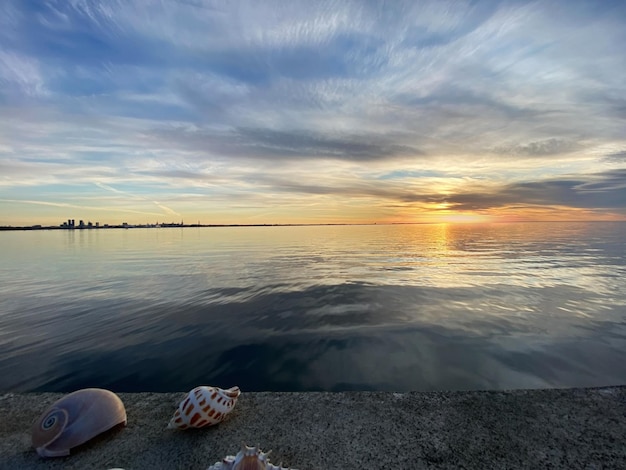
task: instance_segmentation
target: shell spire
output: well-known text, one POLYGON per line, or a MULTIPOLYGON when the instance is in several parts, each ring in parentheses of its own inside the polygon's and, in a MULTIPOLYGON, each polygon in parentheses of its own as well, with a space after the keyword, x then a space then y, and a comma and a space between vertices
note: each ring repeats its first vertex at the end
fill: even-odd
POLYGON ((197 428, 219 424, 234 407, 241 393, 240 389, 236 386, 226 389, 208 386, 198 386, 190 391, 180 403, 169 423, 167 427, 180 429, 197 428))
POLYGON ((126 424, 127 420, 125 408, 119 397, 114 393, 108 390, 95 388, 89 388, 76 391, 65 396, 55 402, 32 424, 32 445, 41 457, 53 457, 66 456, 70 454, 70 449, 86 442, 99 434, 108 430, 119 424, 126 424))
POLYGON ((271 451, 264 453, 260 448, 258 444, 256 447, 250 447, 242 443, 242 447, 236 456, 226 456, 221 462, 217 462, 206 470, 297 470, 295 469, 285 468, 280 465, 276 466, 270 463, 268 457, 271 451))

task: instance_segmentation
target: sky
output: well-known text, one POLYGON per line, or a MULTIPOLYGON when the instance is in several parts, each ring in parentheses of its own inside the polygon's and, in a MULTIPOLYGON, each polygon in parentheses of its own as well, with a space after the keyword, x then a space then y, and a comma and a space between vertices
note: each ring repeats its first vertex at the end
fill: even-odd
POLYGON ((212 224, 457 222, 548 220, 626 220, 626 1, 527 1, 309 1, 3 0, 0 4, 0 225, 59 224, 70 218, 110 224, 172 222, 212 224))

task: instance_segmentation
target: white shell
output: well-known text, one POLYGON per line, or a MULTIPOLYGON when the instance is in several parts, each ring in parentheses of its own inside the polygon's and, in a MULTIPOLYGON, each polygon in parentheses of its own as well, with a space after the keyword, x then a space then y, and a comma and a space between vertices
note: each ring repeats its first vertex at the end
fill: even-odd
POLYGON ((269 462, 268 457, 271 451, 265 453, 261 451, 260 447, 249 447, 242 443, 242 449, 238 452, 236 456, 228 456, 224 458, 222 462, 218 462, 208 468, 207 470, 296 470, 273 465, 269 462))
POLYGON ((104 389, 91 388, 79 390, 64 396, 48 407, 32 425, 32 445, 41 457, 53 457, 66 456, 70 454, 70 449, 86 442, 101 433, 119 424, 126 424, 127 418, 123 403, 115 393, 104 389))
POLYGON ((180 429, 197 428, 214 425, 222 421, 229 412, 232 411, 241 392, 239 388, 235 386, 228 389, 222 389, 217 387, 205 386, 199 386, 190 391, 183 400, 182 400, 167 427, 180 429))

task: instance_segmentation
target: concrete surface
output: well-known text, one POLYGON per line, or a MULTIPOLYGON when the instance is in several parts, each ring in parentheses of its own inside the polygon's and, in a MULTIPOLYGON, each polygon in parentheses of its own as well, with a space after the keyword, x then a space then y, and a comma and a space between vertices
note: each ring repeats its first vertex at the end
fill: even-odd
POLYGON ((265 450, 273 449, 270 461, 301 469, 419 469, 426 468, 475 469, 558 468, 613 469, 626 468, 626 386, 590 389, 412 393, 366 392, 329 393, 243 393, 232 414, 219 426, 193 431, 167 430, 166 425, 184 393, 165 393, 119 394, 127 409, 128 427, 113 430, 74 450, 69 457, 42 460, 30 446, 30 426, 43 410, 63 394, 0 394, 0 469, 107 469, 117 467, 127 469, 205 469, 228 454, 237 453, 240 443, 259 444, 265 450))

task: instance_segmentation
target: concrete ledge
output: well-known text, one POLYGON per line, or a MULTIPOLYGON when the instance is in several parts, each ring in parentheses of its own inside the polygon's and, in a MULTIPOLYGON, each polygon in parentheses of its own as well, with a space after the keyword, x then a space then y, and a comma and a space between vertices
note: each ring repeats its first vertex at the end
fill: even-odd
POLYGON ((205 469, 228 454, 237 453, 240 443, 259 444, 265 450, 273 449, 271 461, 303 470, 322 469, 523 468, 626 468, 626 386, 590 389, 409 393, 369 392, 319 393, 243 393, 233 413, 220 425, 202 430, 180 431, 165 429, 183 393, 118 394, 126 405, 129 426, 113 430, 74 450, 69 458, 41 459, 30 446, 30 425, 45 408, 63 394, 0 394, 0 469, 104 469, 119 467, 129 470, 150 469, 205 469))

